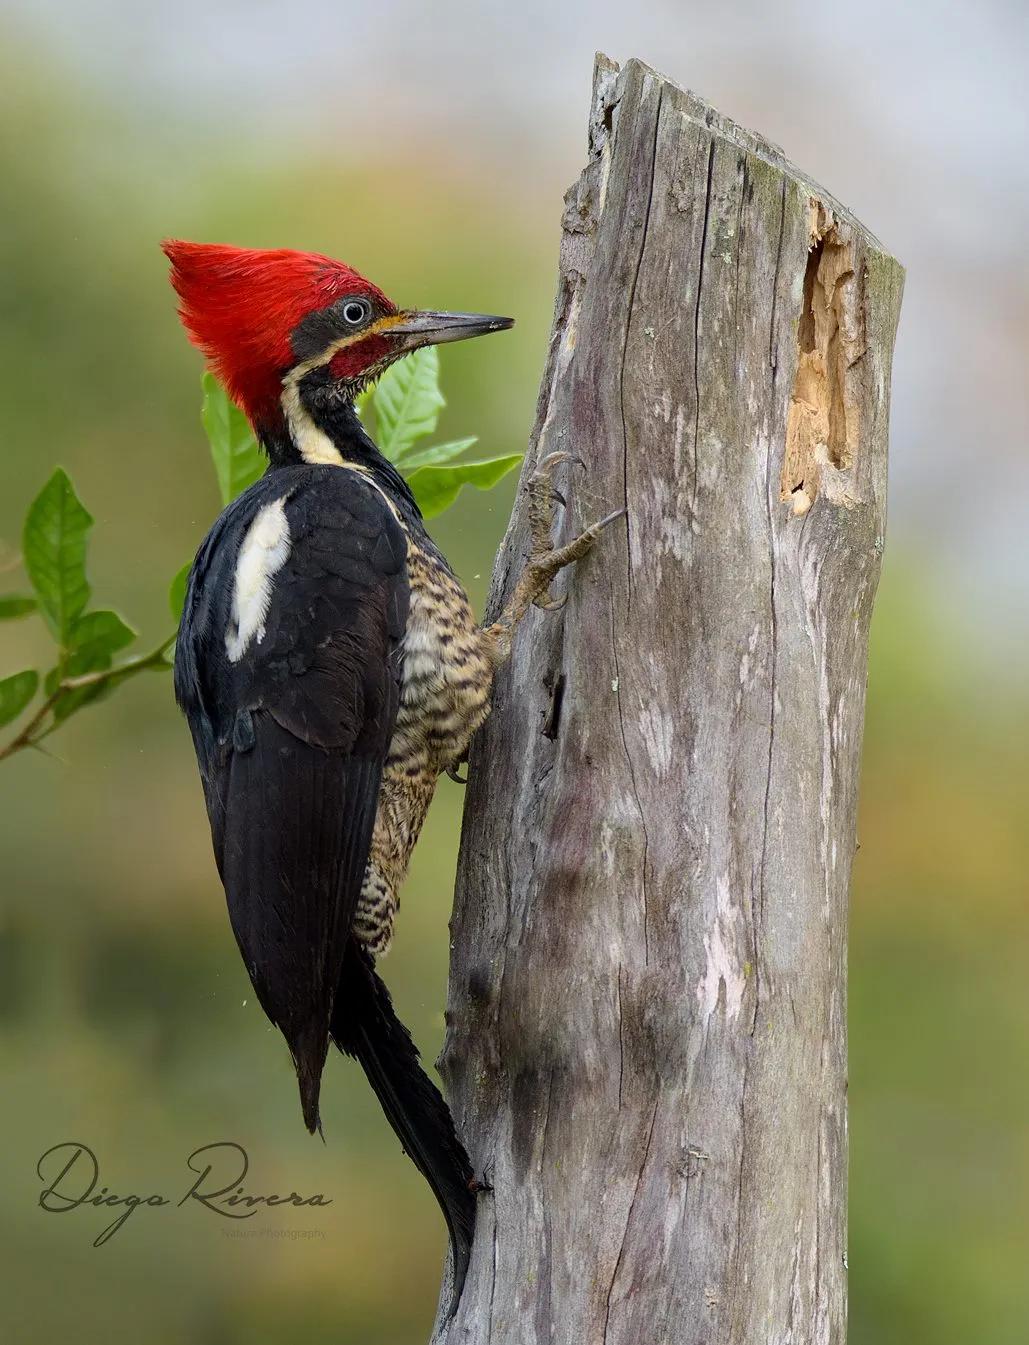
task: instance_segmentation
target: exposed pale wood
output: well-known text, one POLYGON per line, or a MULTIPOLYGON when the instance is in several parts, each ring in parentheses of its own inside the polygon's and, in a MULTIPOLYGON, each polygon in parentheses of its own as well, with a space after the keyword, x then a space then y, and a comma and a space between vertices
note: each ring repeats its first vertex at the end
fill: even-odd
MULTIPOLYGON (((844 1341, 846 1295, 846 927, 865 689, 867 635, 884 539, 890 367, 903 272, 853 216, 766 144, 635 60, 621 71, 598 59, 587 168, 567 198, 555 324, 528 463, 559 447, 582 457, 557 477, 571 507, 561 537, 624 503, 630 514, 569 577, 565 611, 528 617, 471 760, 454 921, 448 1036, 442 1064, 460 1129, 494 1192, 483 1197, 471 1272, 447 1345, 726 1345, 844 1341)), ((528 542, 519 505, 497 562, 490 606, 495 611, 511 588, 528 542)))

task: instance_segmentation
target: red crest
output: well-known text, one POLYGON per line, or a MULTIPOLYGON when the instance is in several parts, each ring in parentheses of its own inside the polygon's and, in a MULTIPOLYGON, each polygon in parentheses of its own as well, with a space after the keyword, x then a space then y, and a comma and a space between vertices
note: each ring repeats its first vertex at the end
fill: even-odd
POLYGON ((245 249, 226 245, 167 240, 161 246, 172 264, 171 281, 180 299, 179 314, 192 343, 203 352, 212 369, 253 423, 277 419, 282 377, 295 362, 289 335, 304 317, 350 294, 362 294, 393 312, 395 308, 377 288, 348 266, 322 255, 283 249, 245 249))

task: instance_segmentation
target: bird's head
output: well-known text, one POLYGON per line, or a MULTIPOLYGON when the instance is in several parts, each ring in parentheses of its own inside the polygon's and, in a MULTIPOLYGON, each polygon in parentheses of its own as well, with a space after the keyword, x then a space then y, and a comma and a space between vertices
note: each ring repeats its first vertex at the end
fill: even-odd
POLYGON ((348 403, 392 362, 418 348, 510 328, 512 319, 487 315, 399 309, 380 289, 344 264, 321 255, 284 249, 267 250, 169 240, 161 245, 171 264, 171 280, 180 300, 179 313, 188 334, 263 440, 290 430, 291 412, 310 399, 348 403))

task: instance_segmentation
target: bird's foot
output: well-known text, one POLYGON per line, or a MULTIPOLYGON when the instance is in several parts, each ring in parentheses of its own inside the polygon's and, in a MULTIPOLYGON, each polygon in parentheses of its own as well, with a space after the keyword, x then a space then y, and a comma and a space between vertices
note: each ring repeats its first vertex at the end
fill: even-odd
POLYGON ((558 451, 546 455, 538 464, 529 479, 527 487, 530 534, 530 551, 525 566, 505 607, 496 622, 485 630, 494 666, 498 666, 509 656, 515 628, 532 605, 546 611, 560 610, 566 600, 564 596, 555 599, 549 596, 550 585, 560 571, 586 554, 604 529, 625 515, 625 508, 615 511, 588 527, 571 541, 561 546, 553 545, 555 504, 566 506, 565 497, 553 486, 552 475, 557 464, 575 459, 568 452, 558 451))
POLYGON ((565 567, 586 554, 607 527, 625 515, 625 509, 621 508, 587 527, 563 546, 553 546, 554 506, 568 507, 564 495, 554 487, 553 476, 557 464, 572 462, 572 454, 561 451, 544 456, 529 479, 529 530, 531 542, 529 556, 519 586, 525 585, 530 603, 546 612, 556 612, 565 605, 565 595, 552 600, 549 595, 551 582, 565 567))
POLYGON ((559 610, 566 602, 566 594, 554 599, 549 596, 550 584, 561 570, 586 554, 604 529, 626 514, 625 509, 615 511, 588 527, 570 542, 558 547, 553 546, 555 504, 568 507, 564 496, 553 486, 553 468, 564 462, 574 460, 567 451, 555 451, 544 457, 537 465, 528 482, 531 550, 519 586, 525 585, 529 603, 545 611, 559 610))

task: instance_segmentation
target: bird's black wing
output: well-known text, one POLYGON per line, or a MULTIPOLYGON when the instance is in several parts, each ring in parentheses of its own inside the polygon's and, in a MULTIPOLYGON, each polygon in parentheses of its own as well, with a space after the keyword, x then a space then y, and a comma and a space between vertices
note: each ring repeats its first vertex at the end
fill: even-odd
POLYGON ((403 637, 407 616, 406 537, 380 493, 359 474, 334 467, 304 466, 271 471, 224 512, 201 548, 193 567, 176 652, 176 695, 189 720, 197 752, 217 858, 234 931, 259 999, 287 1039, 296 1064, 305 1118, 311 1130, 318 1125, 318 1096, 333 1003, 367 860, 384 764, 398 709, 403 637))

